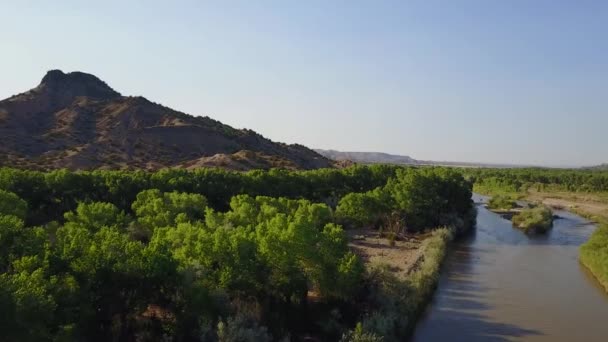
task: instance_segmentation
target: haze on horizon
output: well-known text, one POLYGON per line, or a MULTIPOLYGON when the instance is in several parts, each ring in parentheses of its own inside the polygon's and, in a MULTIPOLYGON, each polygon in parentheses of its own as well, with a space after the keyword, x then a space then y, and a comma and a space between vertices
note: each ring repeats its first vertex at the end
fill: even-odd
POLYGON ((250 2, 151 1, 86 3, 75 1, 50 2, 36 1, 0 3, 0 39, 2 43, 0 99, 34 88, 48 69, 93 73, 124 95, 138 95, 193 115, 207 115, 238 128, 250 128, 276 141, 305 144, 310 147, 346 151, 374 151, 405 155, 426 160, 566 166, 592 165, 607 162, 608 92, 608 2, 598 1, 566 2, 545 1, 351 1, 265 2, 255 5, 250 2))

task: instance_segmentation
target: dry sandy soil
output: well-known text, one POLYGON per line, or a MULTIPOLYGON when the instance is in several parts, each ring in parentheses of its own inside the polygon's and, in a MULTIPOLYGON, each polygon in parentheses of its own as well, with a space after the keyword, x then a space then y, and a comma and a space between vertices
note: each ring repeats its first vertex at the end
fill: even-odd
POLYGON ((422 254, 420 248, 423 235, 419 239, 415 237, 405 237, 395 242, 395 246, 390 246, 388 239, 379 237, 377 231, 369 228, 347 230, 350 240, 349 245, 353 251, 359 255, 367 267, 375 265, 384 264, 388 265, 395 273, 399 277, 403 278, 414 269, 422 254))
MULTIPOLYGON (((413 236, 404 236, 395 242, 395 246, 390 246, 388 239, 379 236, 376 230, 370 228, 346 229, 349 240, 349 246, 353 252, 360 256, 367 269, 380 265, 387 265, 396 276, 403 279, 411 272, 416 269, 416 267, 422 259, 423 254, 420 248, 423 240, 429 235, 425 234, 420 234, 413 236)), ((308 301, 313 302, 318 302, 321 298, 318 292, 313 290, 309 290, 308 295, 308 301)))
POLYGON ((527 197, 527 200, 539 202, 554 208, 562 208, 566 210, 570 210, 579 212, 594 216, 602 217, 608 220, 608 198, 604 195, 598 194, 594 194, 558 192, 547 193, 539 192, 530 192, 527 197))

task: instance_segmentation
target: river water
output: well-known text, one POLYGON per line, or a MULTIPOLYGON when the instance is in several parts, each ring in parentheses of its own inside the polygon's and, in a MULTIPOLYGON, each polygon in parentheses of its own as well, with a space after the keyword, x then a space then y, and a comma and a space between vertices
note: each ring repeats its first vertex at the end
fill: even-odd
MULTIPOLYGON (((584 219, 571 213, 559 211, 554 212, 563 218, 555 220, 553 228, 544 236, 528 236, 511 226, 511 222, 478 205, 477 229, 471 236, 456 242, 447 257, 434 298, 418 324, 413 337, 415 341, 608 341, 608 296, 577 259, 579 245, 586 241, 596 227, 584 219)), ((487 199, 477 195, 473 197, 477 204, 487 199)))

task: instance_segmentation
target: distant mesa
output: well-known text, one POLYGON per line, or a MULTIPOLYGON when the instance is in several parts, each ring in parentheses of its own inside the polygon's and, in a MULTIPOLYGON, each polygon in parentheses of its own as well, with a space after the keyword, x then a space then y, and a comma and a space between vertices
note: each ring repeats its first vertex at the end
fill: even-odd
POLYGON ((333 150, 315 149, 315 151, 322 155, 339 163, 347 164, 350 163, 375 164, 374 163, 402 165, 431 165, 457 167, 480 167, 503 168, 508 168, 531 167, 532 165, 495 164, 489 163, 466 162, 450 161, 442 161, 420 160, 404 155, 397 155, 379 152, 345 152, 333 150))
POLYGON ((379 152, 344 152, 333 150, 314 149, 316 152, 330 159, 337 161, 351 161, 357 163, 374 163, 397 164, 404 164, 409 165, 416 164, 420 164, 420 162, 408 156, 396 155, 379 152))
POLYGON ((0 101, 0 134, 3 138, 0 147, 0 166, 5 166, 40 169, 66 168, 71 169, 144 169, 153 170, 169 167, 195 168, 200 167, 218 167, 241 170, 278 167, 290 169, 313 169, 340 165, 304 146, 295 144, 291 145, 274 142, 251 130, 234 128, 208 117, 192 116, 152 102, 142 97, 123 96, 96 76, 81 72, 64 73, 60 70, 50 70, 42 79, 38 86, 28 91, 0 101))

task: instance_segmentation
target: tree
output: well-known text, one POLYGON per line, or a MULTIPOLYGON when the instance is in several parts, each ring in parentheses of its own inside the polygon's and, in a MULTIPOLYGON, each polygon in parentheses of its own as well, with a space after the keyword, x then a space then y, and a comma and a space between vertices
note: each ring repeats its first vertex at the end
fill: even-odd
POLYGON ((25 270, 11 275, 7 273, 0 275, 0 314, 2 318, 0 322, 3 338, 8 341, 40 341, 50 339, 51 335, 54 312, 56 308, 56 304, 50 292, 50 284, 44 275, 45 269, 40 268, 30 271, 25 270))
POLYGON ((25 220, 27 213, 27 203, 15 194, 11 192, 5 191, 0 189, 0 215, 12 215, 17 217, 21 219, 21 220, 25 220))
POLYGON ((176 192, 163 193, 157 189, 151 189, 140 192, 137 196, 136 201, 132 204, 132 208, 138 218, 138 221, 151 228, 158 227, 164 227, 172 225, 176 223, 178 218, 188 221, 200 220, 204 218, 207 201, 204 196, 197 194, 182 193, 176 192))
POLYGON ((64 215, 67 224, 77 225, 86 229, 94 233, 103 227, 126 228, 129 220, 125 213, 119 209, 113 204, 110 203, 95 202, 91 203, 80 203, 74 212, 69 212, 64 215))
POLYGON ((445 168, 425 168, 423 169, 403 169, 398 171, 396 177, 388 182, 387 188, 391 193, 397 209, 405 215, 405 222, 408 230, 414 231, 448 225, 452 225, 459 219, 467 215, 473 208, 471 197, 471 185, 456 171, 445 168))
POLYGON ((350 193, 344 196, 339 202, 336 208, 336 217, 339 221, 344 223, 349 226, 360 227, 379 226, 382 219, 391 211, 392 201, 390 194, 381 188, 378 188, 373 191, 362 193, 350 193))
POLYGON ((42 254, 47 237, 44 231, 40 228, 25 228, 22 220, 15 216, 9 215, 0 215, 0 272, 7 271, 12 261, 26 255, 42 254))

